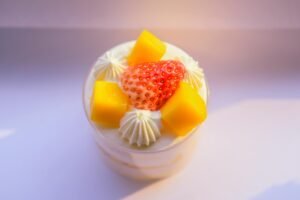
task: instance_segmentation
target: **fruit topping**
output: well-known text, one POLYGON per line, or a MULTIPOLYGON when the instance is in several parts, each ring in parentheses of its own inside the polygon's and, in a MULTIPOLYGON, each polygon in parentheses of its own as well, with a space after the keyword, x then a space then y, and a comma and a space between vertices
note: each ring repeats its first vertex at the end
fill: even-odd
POLYGON ((117 83, 102 81, 96 81, 94 87, 93 95, 91 102, 91 120, 107 128, 118 128, 120 124, 121 119, 127 111, 129 107, 129 103, 128 98, 123 92, 117 83))
POLYGON ((173 133, 177 136, 183 136, 187 134, 191 131, 198 125, 205 120, 207 114, 206 111, 206 104, 195 89, 191 87, 187 82, 181 82, 179 87, 174 94, 165 104, 161 109, 162 122, 166 129, 173 133))
POLYGON ((163 61, 143 63, 132 67, 128 67, 124 72, 121 77, 121 84, 124 91, 128 96, 132 105, 136 108, 141 109, 154 111, 160 109, 165 103, 174 93, 178 87, 181 80, 184 78, 185 68, 180 61, 170 60, 161 60, 163 61))
POLYGON ((130 67, 141 63, 159 61, 166 51, 166 45, 156 37, 148 31, 144 30, 140 35, 135 44, 130 55, 129 55, 127 60, 130 67))

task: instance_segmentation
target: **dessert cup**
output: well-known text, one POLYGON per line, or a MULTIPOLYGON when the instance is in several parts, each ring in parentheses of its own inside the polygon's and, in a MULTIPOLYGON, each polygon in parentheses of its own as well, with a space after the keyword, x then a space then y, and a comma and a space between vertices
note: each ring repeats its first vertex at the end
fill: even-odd
MULTIPOLYGON (((169 136, 161 136, 160 140, 165 141, 153 148, 138 148, 127 144, 118 137, 118 129, 109 130, 96 125, 90 118, 90 103, 93 89, 93 85, 96 80, 95 71, 94 67, 92 67, 86 80, 83 90, 83 102, 86 115, 90 123, 94 130, 93 134, 103 158, 110 167, 118 173, 129 178, 141 180, 149 180, 165 178, 174 174, 181 170, 189 161, 197 145, 198 139, 201 134, 201 126, 197 127, 184 137, 180 137, 176 139, 165 139, 169 136)), ((173 45, 166 43, 170 54, 187 56, 189 55, 177 47, 173 45)), ((125 51, 129 49, 134 45, 134 41, 130 41, 119 45, 110 50, 116 50, 125 51)), ((207 86, 204 79, 201 95, 207 104, 207 86)), ((169 59, 167 54, 165 59, 169 59)))

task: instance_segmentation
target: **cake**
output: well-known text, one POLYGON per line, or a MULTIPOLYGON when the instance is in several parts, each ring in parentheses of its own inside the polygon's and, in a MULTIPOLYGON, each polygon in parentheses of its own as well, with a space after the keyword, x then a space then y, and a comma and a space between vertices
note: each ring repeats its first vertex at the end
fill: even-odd
POLYGON ((174 173, 184 165, 196 143, 199 129, 206 118, 207 112, 206 106, 207 102, 207 88, 203 70, 198 66, 198 62, 182 50, 171 44, 164 42, 145 29, 136 40, 123 43, 109 50, 99 57, 93 66, 88 76, 84 89, 84 105, 87 116, 91 124, 95 129, 95 137, 102 154, 115 170, 124 175, 140 179, 150 179, 166 177, 174 173))

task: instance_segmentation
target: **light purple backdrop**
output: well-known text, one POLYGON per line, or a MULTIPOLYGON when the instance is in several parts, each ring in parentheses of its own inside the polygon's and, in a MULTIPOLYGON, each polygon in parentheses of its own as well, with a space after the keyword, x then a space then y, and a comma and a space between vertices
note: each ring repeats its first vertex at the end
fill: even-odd
POLYGON ((300 147, 300 58, 299 1, 293 1, 193 1, 175 2, 115 1, 108 3, 101 1, 36 1, 32 0, 18 1, 1 0, 0 5, 0 200, 78 199, 213 199, 254 199, 258 200, 275 199, 300 199, 300 161, 299 157, 300 147), (113 173, 101 160, 91 134, 92 130, 84 116, 81 99, 82 85, 90 67, 99 55, 116 44, 136 38, 141 27, 147 27, 164 40, 179 46, 191 54, 205 70, 209 83, 211 93, 209 104, 209 114, 197 152, 192 162, 182 173, 169 179, 147 183, 141 183, 128 180, 113 173))
POLYGON ((130 0, 122 1, 114 0, 110 1, 100 0, 75 0, 69 1, 53 0, 49 1, 31 0, 0 0, 0 26, 21 27, 75 27, 80 28, 84 27, 111 28, 163 28, 205 28, 300 28, 299 12, 300 2, 296 0, 255 0, 249 1, 227 0, 222 1, 214 0, 176 0, 152 1, 130 0))

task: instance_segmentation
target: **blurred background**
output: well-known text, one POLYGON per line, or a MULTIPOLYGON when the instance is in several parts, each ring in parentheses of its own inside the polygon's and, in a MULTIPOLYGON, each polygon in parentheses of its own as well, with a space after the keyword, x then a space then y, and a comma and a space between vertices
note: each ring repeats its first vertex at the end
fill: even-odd
POLYGON ((87 0, 60 1, 14 0, 0 0, 0 199, 174 199, 188 198, 193 199, 300 199, 300 53, 300 0, 255 0, 249 1, 227 0, 144 1, 132 0, 121 1, 87 0), (92 130, 85 118, 81 98, 82 86, 91 66, 98 57, 110 48, 122 42, 135 39, 145 27, 163 40, 174 44, 185 50, 200 63, 206 74, 211 92, 209 102, 210 115, 203 128, 203 135, 192 163, 180 174, 170 179, 148 183, 140 183, 123 178, 110 171, 99 157, 96 146, 91 135, 92 130))
POLYGON ((0 24, 5 27, 58 28, 108 28, 117 29, 121 28, 128 29, 140 29, 145 27, 154 28, 182 28, 186 29, 221 28, 261 28, 265 29, 276 28, 300 28, 299 15, 299 2, 294 0, 289 0, 285 1, 281 0, 262 0, 244 1, 226 0, 221 3, 215 0, 209 1, 198 1, 194 0, 182 1, 175 1, 167 0, 162 2, 156 1, 140 1, 136 0, 116 1, 102 1, 91 0, 86 2, 81 0, 66 1, 64 2, 58 0, 48 1, 27 0, 21 1, 13 0, 15 1, 2 0, 1 5, 0 24))

